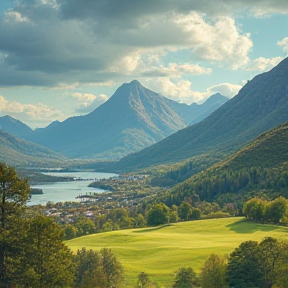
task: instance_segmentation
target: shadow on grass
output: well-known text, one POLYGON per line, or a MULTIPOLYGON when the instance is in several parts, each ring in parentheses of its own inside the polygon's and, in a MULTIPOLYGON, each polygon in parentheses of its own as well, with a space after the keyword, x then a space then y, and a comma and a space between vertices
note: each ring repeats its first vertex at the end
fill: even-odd
POLYGON ((237 233, 253 233, 259 231, 268 232, 276 230, 280 228, 274 225, 266 224, 262 224, 253 222, 246 219, 243 219, 228 225, 226 227, 230 228, 230 230, 234 231, 237 233))
POLYGON ((146 228, 142 230, 133 231, 133 233, 143 233, 150 232, 154 231, 159 230, 168 226, 172 226, 174 224, 165 224, 163 225, 150 228, 146 228))

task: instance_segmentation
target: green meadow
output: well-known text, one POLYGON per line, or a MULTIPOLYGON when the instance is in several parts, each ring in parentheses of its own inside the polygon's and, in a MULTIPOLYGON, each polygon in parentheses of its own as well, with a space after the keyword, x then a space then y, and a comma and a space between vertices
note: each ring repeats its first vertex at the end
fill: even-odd
POLYGON ((102 248, 111 248, 124 267, 125 283, 129 286, 135 285, 137 277, 140 272, 145 272, 149 274, 151 281, 161 284, 160 286, 170 286, 174 278, 174 272, 180 267, 192 267, 196 272, 200 272, 202 265, 212 252, 221 255, 230 254, 242 241, 253 240, 260 241, 265 237, 271 236, 281 240, 288 239, 288 228, 274 225, 264 225, 246 221, 244 218, 239 217, 235 218, 215 219, 184 222, 159 227, 116 231, 90 235, 67 241, 67 245, 75 252, 82 247, 89 249, 99 250, 102 248))

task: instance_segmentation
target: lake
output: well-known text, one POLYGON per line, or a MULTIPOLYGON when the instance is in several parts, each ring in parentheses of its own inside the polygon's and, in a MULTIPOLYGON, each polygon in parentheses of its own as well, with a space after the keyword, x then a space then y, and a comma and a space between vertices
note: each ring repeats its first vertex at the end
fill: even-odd
POLYGON ((48 172, 43 174, 60 177, 71 177, 77 180, 72 181, 64 182, 54 182, 30 186, 33 188, 37 188, 42 189, 44 194, 33 195, 27 205, 30 206, 39 204, 44 205, 49 201, 56 203, 58 202, 73 201, 81 201, 75 198, 82 194, 88 194, 96 192, 100 193, 105 190, 89 187, 87 186, 93 182, 100 179, 105 179, 113 177, 118 177, 118 175, 113 173, 84 172, 48 172))

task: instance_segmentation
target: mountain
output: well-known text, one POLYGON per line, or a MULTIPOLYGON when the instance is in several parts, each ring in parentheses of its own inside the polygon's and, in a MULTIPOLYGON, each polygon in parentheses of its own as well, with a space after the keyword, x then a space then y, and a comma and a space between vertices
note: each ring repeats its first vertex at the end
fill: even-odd
POLYGON ((245 85, 234 98, 231 99, 201 122, 181 130, 161 141, 137 153, 132 154, 125 157, 115 164, 114 169, 134 170, 138 168, 148 167, 152 165, 167 163, 176 163, 192 157, 203 154, 220 152, 225 154, 234 152, 259 135, 259 134, 285 122, 288 121, 288 58, 286 58, 274 68, 270 71, 259 75, 245 85))
POLYGON ((245 200, 256 195, 263 195, 264 193, 272 198, 280 196, 288 197, 288 122, 258 136, 254 141, 253 141, 225 160, 194 176, 182 183, 177 185, 170 191, 163 196, 161 200, 169 205, 178 204, 186 198, 192 197, 193 194, 197 194, 202 201, 218 201, 218 203, 228 203, 236 202, 240 200, 245 200))
POLYGON ((63 163, 68 161, 68 159, 48 149, 15 137, 10 134, 6 131, 0 130, 0 161, 5 162, 9 165, 18 166, 40 166, 45 167, 49 166, 53 167, 63 165, 63 163))
POLYGON ((188 125, 190 126, 192 125, 200 122, 206 118, 212 113, 220 107, 229 100, 229 98, 224 96, 219 93, 216 93, 208 98, 203 104, 199 105, 195 103, 191 104, 193 108, 191 115, 193 115, 193 118, 189 121, 188 125))
POLYGON ((33 131, 30 127, 18 120, 13 118, 8 115, 1 117, 0 118, 0 130, 6 131, 7 132, 17 137, 21 138, 25 138, 30 136, 31 134, 32 136, 33 131))
POLYGON ((207 117, 213 112, 229 100, 229 98, 224 96, 219 93, 216 93, 208 98, 203 104, 192 103, 191 105, 188 105, 184 103, 179 103, 169 99, 165 98, 167 103, 183 120, 186 124, 186 125, 190 125, 195 124, 201 121, 207 117))
POLYGON ((128 84, 124 84, 120 86, 111 98, 91 113, 87 115, 69 118, 63 122, 55 122, 43 129, 37 129, 29 139, 31 141, 49 148, 69 157, 102 158, 118 158, 132 152, 137 151, 158 141, 186 126, 180 116, 167 105, 166 98, 142 86, 138 81, 135 80, 128 84))
MULTIPOLYGON (((181 104, 166 98, 142 86, 138 81, 135 80, 130 83, 123 84, 110 98, 110 99, 88 115, 69 118, 63 122, 55 121, 45 128, 37 129, 31 136, 24 138, 30 141, 49 148, 61 154, 71 158, 87 158, 110 159, 118 159, 132 152, 138 151, 159 141, 181 129, 187 126, 187 123, 202 113, 197 112, 198 105, 190 107, 188 104, 181 104)), ((201 111, 207 113, 211 106, 205 104, 199 105, 201 111)), ((216 108, 218 102, 211 100, 216 108)))

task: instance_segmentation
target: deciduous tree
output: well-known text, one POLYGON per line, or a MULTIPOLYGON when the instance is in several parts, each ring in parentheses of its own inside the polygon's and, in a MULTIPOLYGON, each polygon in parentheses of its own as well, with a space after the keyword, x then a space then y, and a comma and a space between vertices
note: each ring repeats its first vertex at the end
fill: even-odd
POLYGON ((202 288, 222 288, 226 286, 226 273, 227 263, 226 259, 215 254, 211 254, 209 258, 205 262, 201 272, 201 282, 202 288))
POLYGON ((186 267, 188 268, 182 267, 176 272, 175 281, 173 285, 173 288, 190 288, 199 287, 199 280, 196 273, 195 273, 191 267, 186 267))

